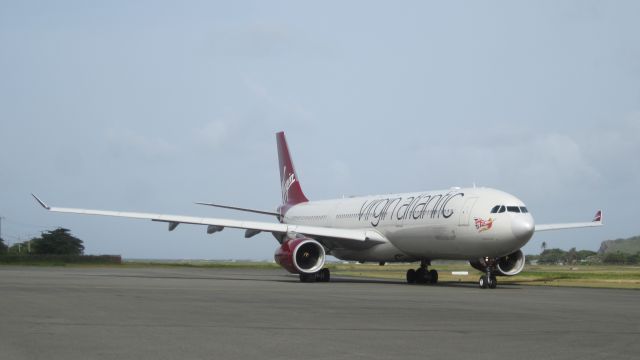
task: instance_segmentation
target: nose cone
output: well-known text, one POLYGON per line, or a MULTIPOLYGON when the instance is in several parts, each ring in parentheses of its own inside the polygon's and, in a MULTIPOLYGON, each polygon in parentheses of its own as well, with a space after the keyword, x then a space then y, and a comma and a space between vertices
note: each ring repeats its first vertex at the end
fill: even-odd
POLYGON ((534 221, 531 216, 516 216, 511 221, 511 229, 513 234, 523 245, 530 240, 533 235, 535 228, 534 221))

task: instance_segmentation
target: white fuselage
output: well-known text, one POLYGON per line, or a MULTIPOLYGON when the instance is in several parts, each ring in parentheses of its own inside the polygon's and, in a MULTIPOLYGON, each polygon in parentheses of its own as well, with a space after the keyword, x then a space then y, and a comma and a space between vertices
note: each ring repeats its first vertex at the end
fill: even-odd
POLYGON ((282 220, 286 224, 305 225, 349 229, 365 229, 377 231, 387 239, 387 243, 361 249, 333 249, 329 254, 344 260, 388 262, 413 261, 421 259, 475 259, 483 257, 498 257, 510 254, 525 245, 534 233, 534 220, 521 200, 512 195, 498 190, 486 188, 453 188, 448 190, 348 198, 333 200, 305 202, 291 207, 282 220), (499 205, 505 206, 501 212, 494 209, 499 205))

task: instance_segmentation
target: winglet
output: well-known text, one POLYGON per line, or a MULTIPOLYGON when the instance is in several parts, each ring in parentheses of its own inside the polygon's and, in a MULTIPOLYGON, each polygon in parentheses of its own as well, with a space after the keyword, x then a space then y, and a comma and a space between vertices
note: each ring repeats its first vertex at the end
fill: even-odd
POLYGON ((33 193, 31 194, 40 205, 47 210, 48 210, 52 209, 47 205, 40 199, 34 194, 33 193))
POLYGON ((602 218, 603 218, 602 214, 602 210, 598 210, 595 215, 593 220, 591 221, 596 222, 602 223, 602 218))

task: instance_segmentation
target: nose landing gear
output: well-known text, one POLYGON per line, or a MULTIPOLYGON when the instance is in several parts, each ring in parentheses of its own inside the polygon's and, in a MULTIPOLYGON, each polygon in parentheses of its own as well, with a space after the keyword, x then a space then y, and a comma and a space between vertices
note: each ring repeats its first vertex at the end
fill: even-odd
POLYGON ((419 269, 409 269, 406 274, 406 279, 408 284, 437 284, 438 280, 438 273, 435 269, 428 270, 428 266, 430 266, 430 260, 422 260, 419 269))
POLYGON ((479 284, 480 288, 485 289, 487 288, 494 289, 497 287, 497 281, 496 277, 491 275, 492 276, 487 277, 487 275, 482 275, 479 280, 479 284))
POLYGON ((483 289, 489 288, 494 290, 497 286, 497 281, 496 277, 493 273, 497 270, 496 267, 496 259, 485 258, 486 268, 486 274, 481 276, 479 280, 479 287, 483 289))

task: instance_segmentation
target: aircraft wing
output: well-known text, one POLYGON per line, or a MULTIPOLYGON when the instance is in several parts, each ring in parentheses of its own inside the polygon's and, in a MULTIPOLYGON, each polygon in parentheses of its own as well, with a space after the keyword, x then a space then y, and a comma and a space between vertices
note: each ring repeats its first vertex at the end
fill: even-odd
POLYGON ((278 213, 266 211, 252 209, 232 206, 203 202, 196 202, 195 204, 215 207, 227 209, 247 212, 260 214, 265 215, 270 215, 278 217, 281 215, 278 213))
POLYGON ((237 220, 229 219, 209 218, 148 213, 128 212, 100 210, 54 207, 49 206, 36 196, 32 194, 38 203, 47 210, 52 212, 119 217, 149 220, 168 223, 170 231, 174 230, 179 224, 208 225, 207 233, 213 233, 219 231, 226 227, 232 228, 245 229, 245 237, 251 237, 261 232, 272 232, 276 238, 282 238, 276 235, 285 235, 289 233, 300 234, 314 238, 330 249, 337 248, 364 248, 387 242, 386 238, 378 232, 373 230, 341 229, 312 226, 237 220))
POLYGON ((544 231, 565 229, 582 228, 603 226, 602 217, 602 211, 598 210, 594 218, 591 222, 575 223, 553 224, 544 224, 540 225, 536 224, 535 227, 535 231, 544 231))

